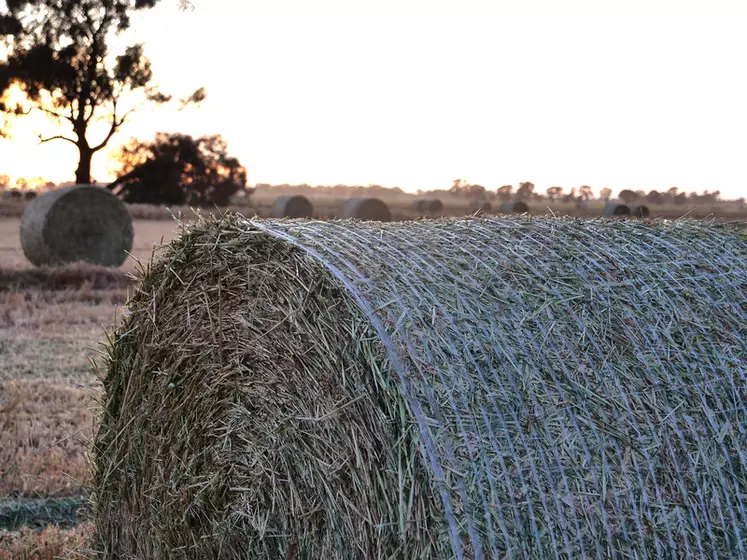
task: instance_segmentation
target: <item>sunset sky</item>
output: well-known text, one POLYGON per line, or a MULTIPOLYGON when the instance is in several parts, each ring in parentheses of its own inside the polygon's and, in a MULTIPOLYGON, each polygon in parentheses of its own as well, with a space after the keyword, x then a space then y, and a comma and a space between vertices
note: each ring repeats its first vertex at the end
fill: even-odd
MULTIPOLYGON (((193 0, 194 11, 178 12, 178 0, 162 0, 157 8, 138 16, 122 43, 143 42, 162 90, 183 96, 204 85, 208 96, 201 107, 180 112, 164 109, 139 111, 111 142, 112 149, 134 136, 151 140, 157 131, 223 135, 233 155, 246 166, 250 183, 379 184, 409 190, 447 188, 456 177, 491 188, 531 180, 541 192, 551 185, 644 189, 721 190, 723 197, 747 196, 747 1, 587 0, 193 0)), ((0 141, 0 173, 62 181, 73 180, 77 156, 72 146, 60 141, 39 146, 32 125, 17 121, 12 142, 0 141)), ((101 182, 111 177, 107 152, 94 158, 94 177, 101 182)))

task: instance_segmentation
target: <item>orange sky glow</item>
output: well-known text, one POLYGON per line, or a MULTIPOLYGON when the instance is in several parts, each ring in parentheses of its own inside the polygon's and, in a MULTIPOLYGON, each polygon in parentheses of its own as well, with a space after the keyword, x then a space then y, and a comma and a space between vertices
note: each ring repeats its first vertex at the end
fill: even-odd
MULTIPOLYGON (((223 135, 231 153, 246 166, 250 183, 398 185, 406 190, 448 188, 456 177, 490 188, 532 180, 540 193, 550 186, 662 190, 674 185, 687 192, 719 189, 724 197, 747 196, 747 82, 743 61, 747 48, 747 1, 641 0, 450 0, 193 0, 194 11, 178 12, 176 0, 162 0, 157 8, 133 18, 133 28, 118 44, 143 42, 162 90, 182 97, 205 85, 208 99, 198 107, 179 112, 169 108, 141 110, 109 143, 113 150, 133 136, 149 141, 157 131, 223 135)), ((54 131, 39 120, 15 122, 12 141, 0 141, 0 174, 71 182, 78 159, 73 145, 60 141, 39 145, 35 130, 54 131)), ((94 156, 93 175, 98 182, 112 179, 110 155, 105 151, 94 156)), ((100 129, 91 133, 92 142, 104 133, 100 129)))

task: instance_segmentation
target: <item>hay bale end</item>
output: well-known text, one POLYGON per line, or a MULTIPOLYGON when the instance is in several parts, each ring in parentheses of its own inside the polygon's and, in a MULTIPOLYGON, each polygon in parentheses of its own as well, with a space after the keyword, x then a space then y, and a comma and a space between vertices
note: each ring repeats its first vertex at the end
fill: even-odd
POLYGON ((133 237, 132 219, 125 205, 114 195, 104 188, 86 185, 61 188, 48 192, 31 200, 26 207, 21 220, 20 233, 22 248, 27 259, 36 266, 49 265, 53 266, 76 262, 85 262, 105 266, 120 266, 126 259, 132 247, 133 237))
POLYGON ((420 214, 437 214, 443 212, 444 208, 443 202, 439 199, 418 199, 413 202, 413 210, 420 214))
POLYGON ((603 210, 603 216, 608 217, 615 217, 630 216, 631 212, 630 207, 624 203, 620 201, 609 201, 605 206, 603 210))
POLYGON ((631 215, 638 218, 648 218, 650 215, 650 210, 648 206, 644 204, 632 204, 630 208, 631 215))
POLYGON ((273 204, 272 211, 272 216, 276 218, 309 218, 313 217, 313 205, 306 197, 299 195, 280 196, 273 204))
POLYGON ((530 210, 528 205, 523 201, 518 200, 516 201, 506 201, 502 203, 501 208, 501 212, 505 214, 518 214, 529 213, 530 210))
POLYGON ((375 198, 352 198, 344 201, 340 209, 340 218, 347 219, 355 219, 367 221, 371 221, 388 222, 392 220, 392 215, 387 205, 379 199, 375 198))

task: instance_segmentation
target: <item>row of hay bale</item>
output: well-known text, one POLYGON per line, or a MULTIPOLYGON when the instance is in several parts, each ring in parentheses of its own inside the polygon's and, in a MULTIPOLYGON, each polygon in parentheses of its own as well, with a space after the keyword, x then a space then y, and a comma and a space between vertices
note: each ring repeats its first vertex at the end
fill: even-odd
MULTIPOLYGON (((339 218, 349 218, 387 222, 391 221, 391 213, 387 205, 379 199, 373 198, 354 198, 345 200, 341 206, 339 212, 339 218)), ((301 195, 280 196, 272 205, 272 217, 279 218, 313 218, 313 205, 307 198, 301 195)))
POLYGON ((697 221, 583 220, 542 217, 471 218, 398 222, 251 220, 227 217, 199 222, 177 238, 148 270, 110 347, 100 426, 93 445, 95 522, 106 558, 372 559, 627 558, 745 558, 747 554, 747 370, 743 362, 747 351, 747 245, 740 230, 697 221))
POLYGON ((629 205, 621 201, 610 201, 605 206, 603 210, 603 215, 606 217, 612 217, 631 216, 639 218, 648 218, 650 215, 650 209, 644 204, 635 204, 629 205))
POLYGON ((33 191, 27 191, 23 192, 19 190, 15 189, 11 189, 7 190, 3 190, 1 195, 2 200, 16 201, 27 200, 31 200, 37 197, 37 193, 33 191))

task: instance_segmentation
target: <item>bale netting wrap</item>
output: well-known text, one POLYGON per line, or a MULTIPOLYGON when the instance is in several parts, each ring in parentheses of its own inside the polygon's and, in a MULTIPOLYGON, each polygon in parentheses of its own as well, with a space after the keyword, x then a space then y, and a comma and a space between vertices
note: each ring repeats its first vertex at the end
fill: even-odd
POLYGON ((524 213, 528 213, 530 211, 529 207, 525 202, 521 201, 504 201, 501 206, 501 212, 507 214, 516 213, 520 214, 524 213))
POLYGON ((120 266, 126 259, 132 247, 133 237, 132 219, 125 205, 114 195, 104 188, 86 185, 59 188, 31 200, 26 207, 21 220, 20 233, 22 248, 27 259, 36 266, 51 265, 55 266, 79 261, 106 266, 120 266))
POLYGON ((606 217, 610 217, 631 216, 631 210, 629 206, 622 202, 616 201, 612 201, 607 203, 603 209, 603 215, 606 217))
POLYGON ((273 218, 311 218, 313 215, 313 205, 306 197, 299 195, 280 196, 273 204, 272 211, 273 218))
POLYGON ((392 218, 390 210, 384 202, 376 198, 352 198, 344 201, 340 209, 340 218, 350 218, 368 221, 390 222, 392 218))
POLYGON ((375 224, 363 222, 245 221, 230 218, 200 223, 182 235, 149 270, 129 305, 131 313, 114 336, 105 388, 105 409, 96 442, 96 521, 103 545, 111 557, 163 558, 663 558, 746 557, 747 369, 747 243, 737 229, 684 220, 654 222, 505 217, 375 224))

